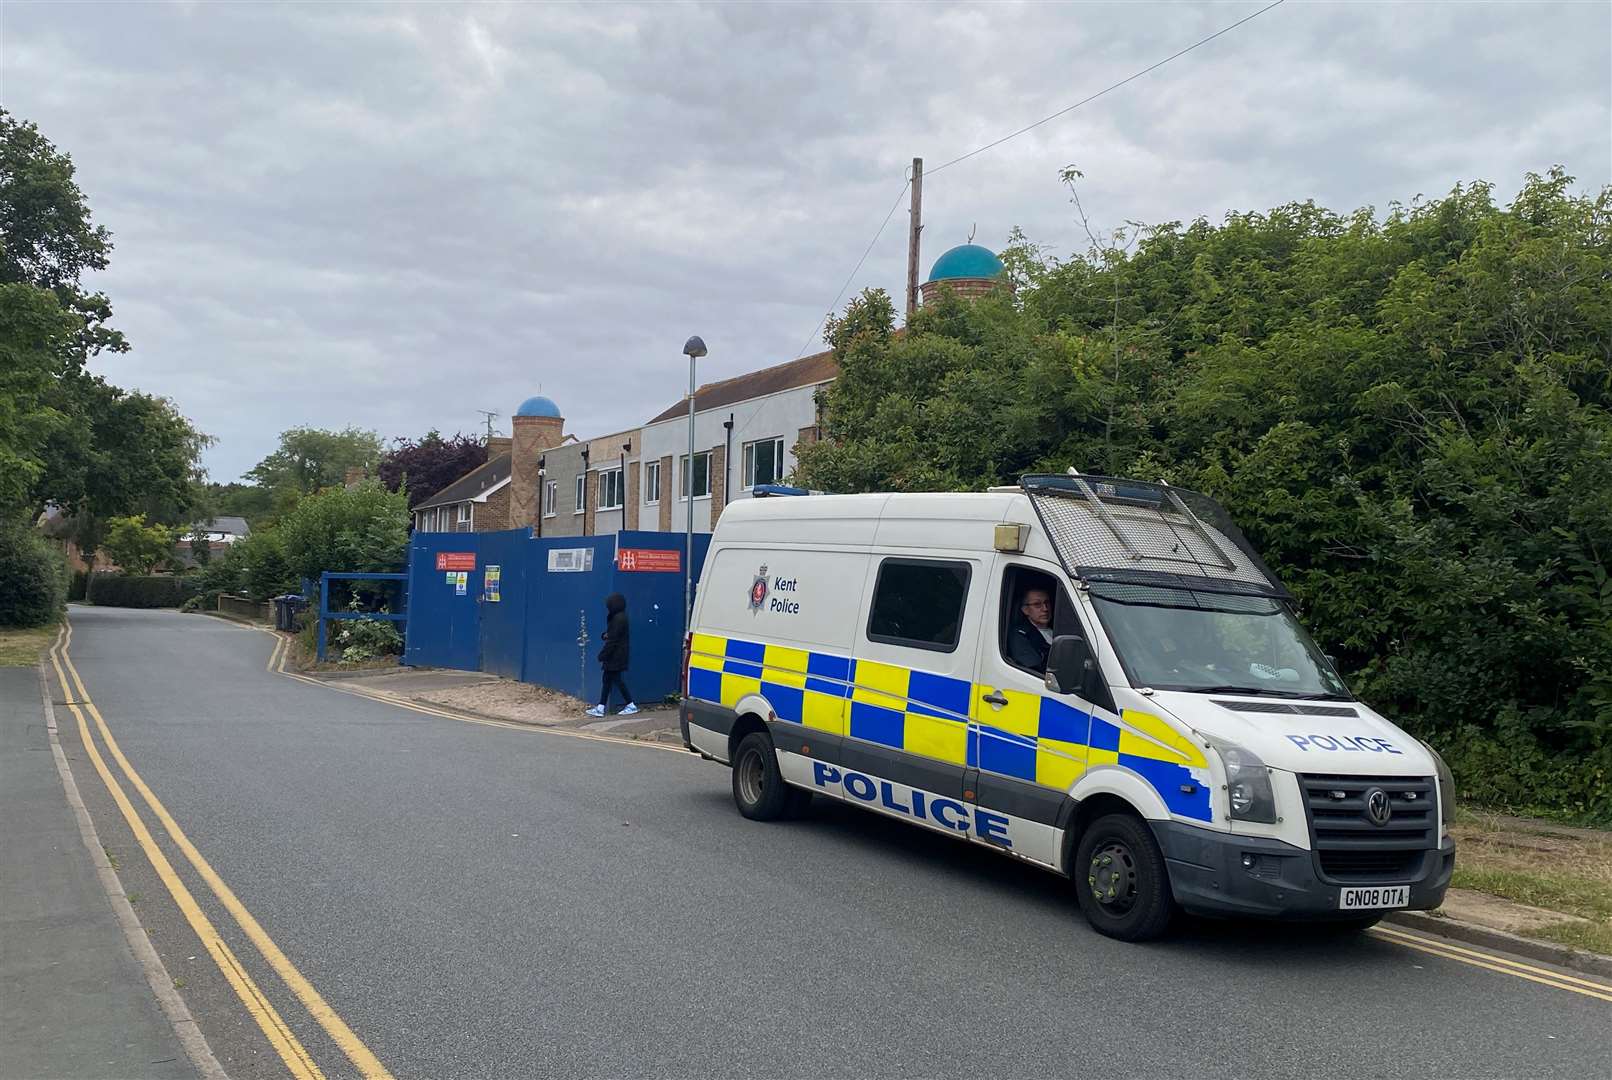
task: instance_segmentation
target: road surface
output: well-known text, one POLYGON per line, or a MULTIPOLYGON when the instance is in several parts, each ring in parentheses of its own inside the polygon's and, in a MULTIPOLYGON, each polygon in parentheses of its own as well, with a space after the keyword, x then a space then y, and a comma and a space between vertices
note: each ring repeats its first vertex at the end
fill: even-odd
POLYGON ((1166 943, 1136 947, 1097 937, 1080 918, 1067 882, 995 855, 822 800, 807 821, 749 823, 732 808, 727 770, 678 750, 433 716, 271 672, 272 636, 203 616, 74 607, 68 657, 84 686, 50 687, 69 762, 126 890, 219 1059, 232 1077, 795 1076, 1134 1076, 1138 1075, 1572 1077, 1605 1075, 1612 1052, 1612 998, 1544 969, 1434 953, 1384 933, 1339 938, 1248 924, 1194 924, 1166 943), (82 742, 84 730, 175 876, 241 969, 233 981, 161 876, 82 742), (97 722, 97 713, 129 766, 125 771, 97 722))

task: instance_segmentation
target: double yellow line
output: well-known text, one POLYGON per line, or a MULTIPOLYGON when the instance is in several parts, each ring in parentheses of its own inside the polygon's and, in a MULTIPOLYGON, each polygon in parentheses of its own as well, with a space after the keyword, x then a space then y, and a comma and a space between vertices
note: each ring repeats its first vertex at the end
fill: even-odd
POLYGON ((172 865, 102 755, 90 730, 87 714, 123 774, 204 883, 294 995, 366 1080, 393 1080, 389 1072, 289 960, 201 854, 128 761, 89 694, 70 656, 72 626, 67 624, 48 654, 68 707, 76 719, 85 750, 136 839, 186 919, 248 1011, 297 1080, 324 1080, 318 1065, 237 958, 172 865))
POLYGON ((1432 955, 1607 1002, 1612 1002, 1612 985, 1521 962, 1493 953, 1464 948, 1444 940, 1406 932, 1393 927, 1377 926, 1371 932, 1397 944, 1432 955))

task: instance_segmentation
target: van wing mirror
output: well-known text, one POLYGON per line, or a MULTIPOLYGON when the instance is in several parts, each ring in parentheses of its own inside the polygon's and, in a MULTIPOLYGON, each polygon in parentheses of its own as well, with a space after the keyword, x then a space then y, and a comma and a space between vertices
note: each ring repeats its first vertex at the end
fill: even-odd
POLYGON ((1062 694, 1077 693, 1085 694, 1091 682, 1096 677, 1096 663, 1090 648, 1084 638, 1072 634, 1053 637, 1049 650, 1045 678, 1047 688, 1053 692, 1062 694))

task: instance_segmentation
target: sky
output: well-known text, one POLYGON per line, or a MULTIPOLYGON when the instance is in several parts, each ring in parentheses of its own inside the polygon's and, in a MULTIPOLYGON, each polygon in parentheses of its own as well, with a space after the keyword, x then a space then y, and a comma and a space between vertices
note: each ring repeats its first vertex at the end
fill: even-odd
POLYGON ((1587 191, 1612 182, 1612 3, 1286 3, 1068 114, 944 170, 937 167, 1120 81, 1263 7, 1265 0, 1216 3, 774 4, 84 3, 0 2, 0 103, 72 155, 96 221, 114 233, 112 265, 89 283, 107 292, 133 350, 94 364, 114 384, 167 396, 217 443, 204 457, 213 480, 233 480, 272 450, 285 427, 362 427, 390 437, 483 430, 485 409, 504 433, 519 401, 540 392, 559 403, 570 431, 584 438, 636 426, 683 397, 688 335, 704 337, 701 384, 782 362, 823 346, 816 328, 892 206, 897 207, 837 306, 866 286, 904 295, 908 214, 901 193, 912 157, 925 158, 922 267, 968 237, 1000 251, 1015 226, 1060 257, 1087 246, 1059 171, 1079 167, 1081 200, 1094 227, 1209 218, 1311 198, 1338 211, 1440 195, 1462 181, 1491 180, 1504 200, 1533 172, 1562 164, 1587 191))

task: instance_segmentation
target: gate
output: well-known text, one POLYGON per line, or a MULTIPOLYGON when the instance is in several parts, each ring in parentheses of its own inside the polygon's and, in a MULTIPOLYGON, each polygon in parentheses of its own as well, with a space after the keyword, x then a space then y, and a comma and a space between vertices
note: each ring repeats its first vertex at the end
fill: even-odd
POLYGON ((479 534, 483 589, 479 597, 480 615, 480 666, 483 671, 517 680, 521 679, 526 637, 526 584, 532 544, 530 528, 479 534))
POLYGON ((616 546, 615 535, 600 537, 570 537, 539 540, 530 542, 525 619, 527 628, 523 679, 586 699, 598 690, 599 667, 596 658, 605 621, 605 598, 613 589, 613 562, 616 546))
POLYGON ((409 618, 406 631, 404 663, 413 666, 431 666, 471 670, 480 669, 479 599, 482 591, 480 540, 485 534, 463 533, 416 533, 411 537, 409 557, 409 618))

